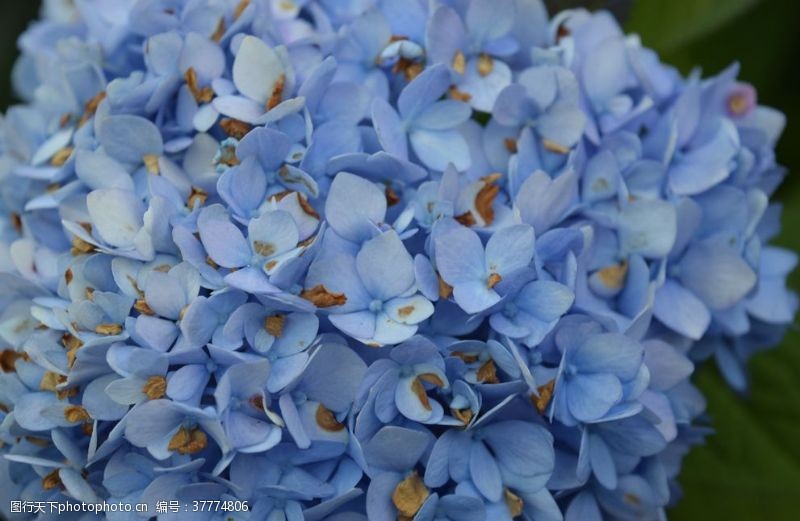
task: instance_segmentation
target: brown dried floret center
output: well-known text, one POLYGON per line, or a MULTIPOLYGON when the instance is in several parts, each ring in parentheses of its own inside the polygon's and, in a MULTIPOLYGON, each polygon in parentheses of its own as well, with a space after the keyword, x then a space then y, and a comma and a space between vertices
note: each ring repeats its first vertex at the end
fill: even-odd
POLYGON ((316 423, 323 429, 330 432, 339 432, 345 429, 345 425, 339 422, 338 421, 332 411, 326 408, 324 405, 320 404, 317 408, 315 415, 316 423))
POLYGON ((313 303, 320 308, 324 308, 342 305, 346 303, 347 299, 344 293, 331 293, 324 285, 320 284, 304 291, 299 295, 303 298, 313 303))
POLYGON ((171 439, 168 446, 168 450, 177 452, 182 455, 189 454, 196 454, 206 448, 207 444, 207 437, 205 433, 197 427, 188 429, 182 425, 171 439))
POLYGON ((278 338, 282 335, 286 317, 283 315, 274 315, 266 318, 264 326, 265 330, 272 336, 278 338))
POLYGON ((165 396, 167 385, 165 377, 161 376, 152 376, 147 379, 142 391, 148 398, 152 400, 161 398, 165 396))
POLYGON ((398 519, 403 520, 412 519, 420 509, 429 495, 429 491, 420 477, 414 472, 398 484, 392 494, 392 502, 397 509, 399 514, 398 519))

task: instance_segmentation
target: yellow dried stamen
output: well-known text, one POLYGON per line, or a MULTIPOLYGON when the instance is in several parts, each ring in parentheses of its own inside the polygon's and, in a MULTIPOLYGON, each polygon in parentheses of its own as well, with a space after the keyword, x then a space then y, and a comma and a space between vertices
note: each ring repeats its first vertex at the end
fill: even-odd
POLYGON ((404 319, 409 317, 413 312, 415 310, 415 306, 411 305, 407 305, 409 306, 405 306, 398 309, 398 315, 399 317, 404 319))
POLYGON ((62 345, 68 350, 77 349, 83 346, 83 342, 75 336, 69 333, 64 333, 61 338, 62 345))
POLYGON ((225 33, 226 27, 225 21, 223 17, 220 18, 214 32, 211 36, 211 40, 215 42, 220 42, 225 33))
POLYGON ((77 405, 70 405, 64 408, 64 416, 67 421, 71 423, 83 422, 90 421, 91 418, 88 412, 84 407, 77 405))
POLYGON ((475 226, 477 222, 471 212, 468 211, 458 216, 454 217, 455 220, 461 224, 467 227, 475 226))
POLYGON ((478 58, 477 67, 478 72, 480 76, 485 77, 489 75, 493 70, 494 66, 494 62, 492 57, 485 53, 481 53, 478 58))
POLYGON ((411 81, 419 75, 423 71, 424 67, 420 63, 404 58, 399 58, 395 64, 392 70, 395 74, 403 73, 407 81, 411 81))
POLYGON ((63 128, 67 127, 70 122, 72 118, 72 114, 68 113, 64 113, 61 117, 59 121, 59 128, 63 128))
POLYGON ((78 350, 76 347, 75 349, 71 349, 67 350, 66 355, 69 369, 70 367, 71 369, 74 365, 77 357, 78 350))
POLYGON ((67 351, 66 354, 69 368, 72 368, 76 359, 78 351, 83 345, 83 343, 80 339, 69 333, 64 333, 61 338, 61 341, 67 351))
POLYGON ((118 324, 110 324, 100 324, 95 327, 95 333, 102 335, 110 336, 119 335, 123 330, 122 325, 118 324))
POLYGON ((468 93, 464 92, 460 90, 455 86, 451 86, 448 91, 451 98, 463 102, 468 103, 473 97, 468 93))
POLYGON ((168 450, 177 452, 182 455, 189 454, 196 454, 206 448, 207 444, 207 436, 203 431, 196 427, 189 430, 182 426, 171 439, 168 445, 168 450))
POLYGON ((469 364, 477 362, 479 360, 479 356, 475 354, 470 354, 459 351, 454 351, 450 354, 455 357, 460 359, 466 363, 469 364))
POLYGON ((135 310, 144 315, 151 316, 155 315, 155 313, 150 307, 144 298, 141 298, 136 300, 133 306, 135 310))
POLYGON ((259 394, 255 394, 249 399, 249 403, 256 409, 263 412, 265 408, 263 395, 259 394))
POLYGON ((420 509, 429 495, 429 492, 421 478, 414 472, 398 484, 392 494, 392 501, 394 505, 398 510, 399 516, 410 519, 414 517, 420 509))
POLYGON ((78 122, 78 128, 90 120, 95 114, 100 103, 104 100, 106 96, 106 92, 102 91, 89 100, 85 105, 83 114, 78 122))
POLYGON ((738 92, 740 93, 735 93, 729 96, 727 102, 727 106, 730 113, 734 115, 741 115, 745 113, 749 107, 749 102, 747 97, 744 93, 738 92))
POLYGON ((49 490, 53 489, 57 487, 62 487, 63 485, 60 479, 59 472, 60 469, 54 469, 53 471, 46 475, 42 479, 42 488, 45 490, 49 490))
POLYGON ((234 9, 232 17, 235 22, 243 13, 250 3, 250 0, 241 0, 234 9))
POLYGON ((385 195, 387 202, 387 206, 391 207, 399 203, 401 199, 395 190, 391 187, 387 185, 385 189, 385 195))
POLYGON ((66 146, 55 153, 50 160, 50 165, 58 167, 63 166, 67 161, 71 155, 75 147, 70 146, 66 146))
POLYGON ((255 252, 262 256, 267 257, 272 255, 276 252, 276 248, 273 244, 261 241, 254 241, 253 246, 255 252))
POLYGON ((458 51, 455 55, 452 64, 453 69, 460 74, 464 74, 466 66, 466 58, 462 51, 458 51))
POLYGON ((45 438, 34 436, 27 435, 29 436, 25 436, 25 440, 34 445, 41 447, 48 447, 50 444, 50 440, 45 438))
POLYGON ((206 264, 207 264, 214 269, 219 269, 219 265, 209 257, 207 257, 206 260, 206 264))
POLYGON ((542 144, 545 149, 551 152, 561 154, 566 154, 569 152, 569 148, 554 141, 547 139, 543 139, 542 144))
POLYGON ((161 376, 152 376, 147 379, 142 391, 150 400, 159 399, 165 396, 167 385, 165 377, 161 376))
POLYGON ((39 388, 43 391, 47 391, 56 392, 59 381, 59 375, 51 371, 46 371, 43 375, 39 388))
POLYGON ((282 100, 283 92, 284 92, 286 79, 285 74, 281 74, 278 79, 276 83, 273 91, 271 95, 266 104, 266 110, 270 110, 279 104, 282 100))
POLYGON ((452 413, 454 417, 460 421, 465 425, 468 425, 473 417, 473 413, 472 413, 471 409, 452 409, 452 413))
POLYGON ((90 301, 94 301, 93 300, 95 289, 90 287, 86 287, 85 290, 85 298, 90 301))
POLYGON ((278 338, 282 336, 285 319, 285 315, 274 315, 266 318, 264 326, 265 330, 272 336, 278 338))
POLYGON ((73 236, 71 246, 70 252, 72 256, 78 256, 78 255, 91 253, 95 251, 95 247, 91 244, 76 236, 73 236))
POLYGON ((324 285, 320 284, 310 289, 304 290, 299 296, 313 303, 319 308, 324 308, 342 305, 346 303, 347 299, 344 293, 332 293, 326 289, 324 285))
POLYGON ((500 187, 495 184, 503 175, 499 173, 494 173, 482 178, 484 185, 475 197, 475 208, 481 218, 488 227, 494 220, 495 214, 492 206, 496 198, 500 191, 500 187))
POLYGON ((70 284, 73 279, 73 273, 70 267, 64 273, 64 278, 66 285, 70 284))
POLYGON ((516 518, 522 514, 524 506, 523 500, 518 496, 512 492, 508 489, 505 489, 504 496, 504 500, 509 510, 509 512, 512 518, 516 518))
POLYGON ((330 432, 338 432, 345 429, 345 425, 337 421, 335 414, 321 404, 317 408, 315 415, 316 423, 323 429, 330 432))
POLYGON ((220 157, 217 163, 228 166, 237 166, 240 162, 236 155, 236 151, 235 147, 231 146, 223 146, 220 152, 220 157))
POLYGON ((549 382, 537 388, 539 396, 531 395, 531 401, 536 409, 540 414, 544 414, 552 398, 555 382, 555 380, 550 380, 549 382))
POLYGON ((519 151, 518 150, 517 140, 512 138, 505 138, 504 140, 504 144, 506 148, 510 153, 515 154, 519 151))
POLYGON ((301 208, 305 214, 316 219, 320 218, 319 214, 303 195, 299 193, 297 193, 298 202, 301 208))
POLYGON ((159 156, 152 154, 148 154, 143 157, 143 162, 146 168, 147 172, 154 175, 158 175, 160 173, 159 160, 159 156))
POLYGON ((0 354, 0 371, 7 373, 16 371, 16 364, 17 360, 21 359, 24 361, 29 361, 30 359, 26 352, 18 352, 12 349, 4 349, 0 354))
POLYGON ((10 222, 13 228, 18 234, 22 234, 22 220, 20 214, 14 212, 10 213, 10 222))
POLYGON ((214 98, 214 91, 208 86, 200 88, 198 82, 197 74, 193 67, 189 67, 184 74, 184 79, 190 92, 198 103, 208 103, 214 98))
POLYGON ((204 205, 208 198, 208 192, 198 187, 192 186, 190 195, 187 201, 187 207, 191 209, 200 206, 204 205))
POLYGON ((230 118, 225 118, 220 121, 220 126, 227 135, 236 139, 240 140, 248 133, 252 130, 252 125, 236 119, 230 118))
POLYGON ((426 410, 431 411, 432 409, 430 402, 423 384, 421 380, 417 376, 412 382, 411 388, 413 393, 416 395, 422 405, 426 410))
POLYGON ((623 496, 624 501, 634 506, 638 506, 641 504, 641 500, 637 495, 630 493, 625 493, 623 496))
POLYGON ((487 280, 487 287, 490 289, 494 288, 498 283, 502 281, 502 277, 500 275, 496 273, 491 273, 493 274, 490 274, 487 280))
POLYGON ((453 291, 453 287, 446 283, 437 272, 438 287, 438 291, 439 297, 443 299, 447 299, 451 296, 453 291))
POLYGON ((189 306, 187 305, 188 306, 184 306, 179 313, 179 320, 183 320, 187 311, 189 306))
POLYGON ((608 288, 619 289, 624 285, 628 270, 628 261, 624 261, 617 265, 612 265, 601 269, 597 272, 599 280, 608 288))
POLYGON ((423 373, 418 375, 418 378, 421 380, 436 386, 439 387, 444 387, 445 385, 444 381, 435 373, 423 373))
MULTIPOLYGON (((78 387, 69 388, 55 391, 57 396, 59 400, 63 400, 77 395, 79 391, 78 387)), ((67 377, 62 377, 65 382, 67 377)))
POLYGON ((490 359, 483 364, 477 371, 476 376, 478 382, 490 384, 499 383, 499 380, 497 376, 497 369, 494 361, 490 359))

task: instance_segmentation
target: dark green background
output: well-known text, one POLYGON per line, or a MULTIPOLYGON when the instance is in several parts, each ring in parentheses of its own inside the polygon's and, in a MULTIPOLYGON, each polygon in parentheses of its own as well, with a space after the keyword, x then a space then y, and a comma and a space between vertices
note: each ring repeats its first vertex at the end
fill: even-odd
MULTIPOLYGON (((751 364, 752 390, 748 396, 736 396, 724 385, 713 366, 700 370, 697 381, 707 397, 716 432, 704 447, 698 448, 688 456, 681 479, 686 496, 670 514, 672 520, 800 520, 800 351, 797 346, 800 335, 794 330, 779 349, 757 356, 751 364)), ((788 126, 778 148, 778 158, 791 172, 778 195, 785 206, 784 231, 778 242, 800 252, 800 59, 800 0, 624 0, 548 2, 561 7, 580 5, 610 8, 625 20, 628 29, 640 33, 645 44, 658 50, 665 61, 677 65, 685 73, 695 66, 701 67, 706 75, 718 72, 735 59, 742 64, 740 77, 757 86, 760 102, 782 109, 788 117, 788 126)), ((36 1, 0 0, 0 77, 7 78, 16 53, 15 38, 37 13, 36 1)), ((9 81, 0 81, 0 103, 4 108, 11 100, 9 81)), ((791 281, 794 289, 800 289, 800 273, 795 273, 791 281)))

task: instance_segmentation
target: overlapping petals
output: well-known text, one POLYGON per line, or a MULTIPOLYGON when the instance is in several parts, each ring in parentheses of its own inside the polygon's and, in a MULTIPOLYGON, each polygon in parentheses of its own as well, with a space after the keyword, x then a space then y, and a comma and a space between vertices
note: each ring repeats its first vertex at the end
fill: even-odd
MULTIPOLYGON (((797 263, 796 254, 768 244, 777 232, 780 208, 769 201, 784 175, 773 153, 785 121, 778 111, 758 105, 754 88, 737 80, 736 65, 711 78, 683 77, 620 28, 610 14, 573 10, 549 19, 541 0, 123 0, 47 1, 43 16, 22 37, 14 84, 22 101, 0 120, 0 485, 5 497, 29 501, 144 503, 154 515, 157 503, 220 500, 227 519, 425 521, 662 519, 675 498, 681 457, 705 436, 704 399, 690 381, 697 363, 712 357, 734 389, 747 389, 746 360, 781 337, 799 304, 785 280, 797 263)), ((6 500, 0 510, 8 519, 51 519, 46 513, 14 517, 6 500)), ((156 513, 158 519, 184 519, 181 513, 156 513)), ((133 519, 120 511, 107 519, 133 519)))

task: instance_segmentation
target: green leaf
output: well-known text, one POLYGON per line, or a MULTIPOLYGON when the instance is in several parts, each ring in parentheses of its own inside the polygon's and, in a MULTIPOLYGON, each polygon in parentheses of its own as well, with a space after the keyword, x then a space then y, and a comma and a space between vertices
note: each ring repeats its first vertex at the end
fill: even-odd
POLYGON ((664 51, 672 50, 682 46, 705 34, 712 32, 753 7, 760 0, 643 0, 635 3, 627 24, 629 30, 641 34, 649 45, 664 51))
MULTIPOLYGON (((725 521, 767 519, 772 521, 795 520, 800 509, 800 446, 797 442, 797 427, 800 423, 800 370, 800 350, 786 346, 771 353, 757 357, 752 365, 752 398, 743 398, 732 393, 712 367, 702 369, 697 382, 709 401, 709 411, 717 433, 708 439, 708 446, 694 449, 687 458, 680 479, 685 495, 670 515, 671 520, 725 521)), ((795 332, 786 339, 796 346, 800 336, 795 332)))

